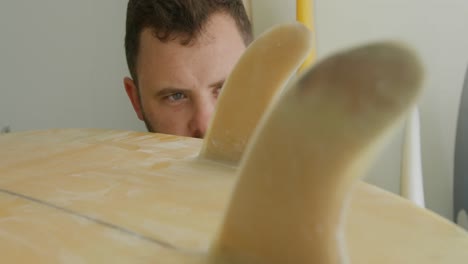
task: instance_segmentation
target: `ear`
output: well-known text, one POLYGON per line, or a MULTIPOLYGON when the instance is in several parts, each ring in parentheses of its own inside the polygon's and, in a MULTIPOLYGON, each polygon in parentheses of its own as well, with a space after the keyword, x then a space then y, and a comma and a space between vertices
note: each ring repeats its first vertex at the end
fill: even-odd
POLYGON ((138 89, 132 79, 128 77, 124 77, 124 86, 127 94, 133 106, 135 112, 140 120, 144 121, 143 117, 142 106, 141 106, 138 94, 138 89))

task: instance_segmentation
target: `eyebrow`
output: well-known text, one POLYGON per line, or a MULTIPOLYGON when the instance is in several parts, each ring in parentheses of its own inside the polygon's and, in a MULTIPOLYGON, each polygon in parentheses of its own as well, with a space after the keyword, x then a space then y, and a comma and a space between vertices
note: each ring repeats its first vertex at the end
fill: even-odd
POLYGON ((215 82, 209 85, 209 87, 216 87, 221 86, 225 83, 225 79, 222 79, 222 80, 215 82))
POLYGON ((183 93, 191 93, 191 90, 182 88, 168 87, 162 89, 158 91, 157 91, 155 95, 158 97, 164 96, 170 94, 182 92, 183 93))
MULTIPOLYGON (((180 92, 184 93, 188 93, 186 94, 193 92, 189 89, 172 87, 166 87, 162 89, 158 91, 157 91, 155 95, 158 97, 164 96, 168 94, 176 93, 180 92)), ((220 87, 225 83, 225 79, 224 79, 217 81, 209 85, 210 88, 216 87, 220 87)))

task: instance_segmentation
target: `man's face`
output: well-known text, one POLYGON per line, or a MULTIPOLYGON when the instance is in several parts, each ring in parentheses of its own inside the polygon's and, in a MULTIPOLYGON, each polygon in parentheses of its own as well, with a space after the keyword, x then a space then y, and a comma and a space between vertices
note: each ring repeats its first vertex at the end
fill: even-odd
POLYGON ((139 119, 144 121, 149 131, 177 135, 203 138, 205 134, 212 116, 221 87, 237 61, 245 49, 245 45, 233 19, 229 16, 224 14, 214 14, 209 20, 202 34, 197 37, 194 43, 186 46, 180 44, 180 38, 163 43, 155 37, 150 29, 144 29, 141 35, 137 67, 138 85, 129 78, 125 78, 124 82, 126 90, 139 119))

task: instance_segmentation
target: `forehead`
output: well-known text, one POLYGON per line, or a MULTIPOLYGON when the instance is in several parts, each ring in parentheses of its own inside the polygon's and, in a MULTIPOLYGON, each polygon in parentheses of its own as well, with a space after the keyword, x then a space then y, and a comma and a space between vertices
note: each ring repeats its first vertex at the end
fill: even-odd
POLYGON ((154 82, 158 80, 172 80, 187 76, 210 78, 217 78, 214 76, 227 75, 235 64, 246 47, 234 21, 230 16, 222 14, 215 14, 210 18, 201 34, 197 35, 189 45, 182 45, 183 35, 178 36, 165 42, 163 42, 156 38, 153 31, 149 28, 143 30, 140 37, 140 42, 139 53, 137 63, 137 70, 139 83, 154 82))

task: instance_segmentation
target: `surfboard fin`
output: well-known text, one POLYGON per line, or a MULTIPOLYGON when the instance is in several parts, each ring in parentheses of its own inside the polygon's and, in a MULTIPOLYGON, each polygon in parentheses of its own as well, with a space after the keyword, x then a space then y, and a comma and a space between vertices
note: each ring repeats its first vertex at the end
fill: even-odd
POLYGON ((403 45, 390 42, 383 42, 363 46, 341 52, 329 57, 303 73, 273 104, 261 121, 241 161, 238 181, 217 238, 211 249, 211 263, 254 263, 258 264, 311 263, 329 264, 334 263, 347 263, 347 257, 343 229, 346 207, 352 188, 371 163, 377 151, 393 129, 415 103, 420 92, 422 80, 422 67, 414 53, 403 45))
POLYGON ((216 111, 212 120, 207 134, 204 139, 199 157, 234 164, 238 163, 251 136, 263 114, 276 94, 283 88, 287 82, 295 73, 313 46, 312 34, 306 27, 299 23, 292 23, 277 26, 261 35, 252 43, 241 57, 226 81, 218 101, 216 111))

